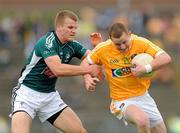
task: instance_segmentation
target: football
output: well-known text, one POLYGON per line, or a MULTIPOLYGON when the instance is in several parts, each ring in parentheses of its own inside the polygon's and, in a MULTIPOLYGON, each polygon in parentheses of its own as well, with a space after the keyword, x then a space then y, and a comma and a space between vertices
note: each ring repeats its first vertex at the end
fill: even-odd
MULTIPOLYGON (((154 58, 149 54, 146 53, 142 53, 137 55, 132 59, 132 64, 135 65, 136 64, 145 65, 150 64, 153 60, 154 58)), ((148 72, 150 73, 146 73, 141 76, 143 77, 152 77, 153 76, 153 72, 148 72)))

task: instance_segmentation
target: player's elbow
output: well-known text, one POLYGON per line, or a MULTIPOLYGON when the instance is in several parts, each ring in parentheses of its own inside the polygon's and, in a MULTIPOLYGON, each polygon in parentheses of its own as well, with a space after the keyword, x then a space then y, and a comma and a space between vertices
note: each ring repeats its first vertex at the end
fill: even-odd
POLYGON ((166 55, 166 59, 165 57, 166 64, 168 64, 172 63, 172 59, 167 53, 166 55))

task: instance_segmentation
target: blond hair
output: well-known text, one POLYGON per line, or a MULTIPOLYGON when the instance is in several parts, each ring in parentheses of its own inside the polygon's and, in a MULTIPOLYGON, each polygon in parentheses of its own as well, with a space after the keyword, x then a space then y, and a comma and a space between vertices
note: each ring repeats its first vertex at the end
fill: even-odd
POLYGON ((79 19, 77 15, 73 12, 69 10, 62 10, 60 11, 56 14, 54 24, 55 28, 56 28, 58 24, 63 24, 65 18, 68 17, 75 21, 78 21, 79 19))

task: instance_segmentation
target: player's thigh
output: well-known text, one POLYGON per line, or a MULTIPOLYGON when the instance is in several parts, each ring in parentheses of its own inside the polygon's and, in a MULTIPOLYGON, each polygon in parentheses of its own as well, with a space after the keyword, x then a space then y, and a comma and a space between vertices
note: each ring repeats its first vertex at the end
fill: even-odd
POLYGON ((17 112, 12 115, 11 126, 12 133, 30 133, 30 127, 32 123, 32 119, 27 113, 23 111, 18 111, 20 112, 17 112))
POLYGON ((165 122, 162 122, 156 125, 156 126, 151 128, 151 133, 167 133, 166 127, 164 123, 165 122))
POLYGON ((83 126, 80 119, 79 118, 75 113, 70 107, 68 107, 63 110, 63 111, 57 118, 54 122, 53 125, 59 129, 66 133, 86 133, 86 131, 83 126))
POLYGON ((124 113, 124 115, 125 119, 129 121, 138 125, 143 125, 141 124, 145 125, 143 124, 149 124, 149 122, 148 115, 140 108, 135 105, 132 104, 128 106, 127 107, 124 113))

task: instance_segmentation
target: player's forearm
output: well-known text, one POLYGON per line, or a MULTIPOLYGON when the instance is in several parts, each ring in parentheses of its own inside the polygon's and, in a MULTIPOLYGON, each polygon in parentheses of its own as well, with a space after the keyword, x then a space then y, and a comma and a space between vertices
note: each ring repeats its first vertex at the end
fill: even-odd
POLYGON ((82 75, 90 73, 90 70, 83 66, 79 66, 66 64, 62 64, 52 72, 58 77, 61 76, 73 76, 82 75))
POLYGON ((171 58, 167 53, 163 53, 159 55, 153 60, 152 64, 151 62, 152 69, 153 71, 161 68, 164 66, 165 66, 171 63, 171 58))
MULTIPOLYGON (((88 67, 90 65, 85 58, 84 61, 83 59, 80 65, 81 66, 88 67)), ((84 79, 91 77, 91 75, 87 73, 87 74, 82 75, 84 76, 84 79)))

